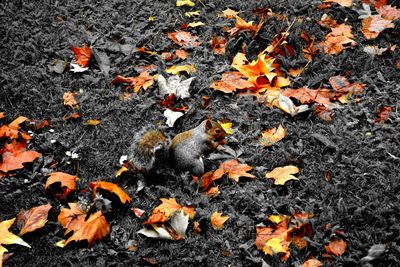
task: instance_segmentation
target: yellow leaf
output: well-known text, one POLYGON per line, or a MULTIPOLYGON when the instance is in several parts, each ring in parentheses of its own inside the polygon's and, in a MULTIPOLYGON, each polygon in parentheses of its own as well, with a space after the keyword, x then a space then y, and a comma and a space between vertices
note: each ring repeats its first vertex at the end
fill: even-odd
POLYGON ((222 16, 226 18, 235 18, 237 16, 238 12, 233 10, 229 8, 223 11, 222 12, 222 16))
POLYGON ((177 0, 176 2, 176 6, 178 7, 183 6, 187 6, 191 7, 195 6, 195 3, 189 0, 177 0))
POLYGON ((269 129, 262 132, 262 136, 260 140, 261 144, 264 146, 271 146, 281 140, 286 136, 286 129, 281 126, 283 125, 280 125, 276 128, 277 127, 269 129))
POLYGON ((8 251, 7 249, 2 246, 3 245, 17 244, 31 248, 29 244, 24 241, 24 240, 10 232, 8 230, 13 224, 15 220, 15 218, 12 219, 0 222, 0 265, 1 267, 2 263, 3 254, 8 251))
POLYGON ((184 207, 180 205, 176 202, 175 198, 165 199, 167 198, 160 198, 162 204, 153 209, 151 217, 148 220, 145 224, 152 224, 157 223, 164 222, 170 219, 170 218, 175 211, 179 211, 182 210, 187 214, 189 215, 192 220, 193 216, 194 218, 195 212, 193 207, 184 207))
POLYGON ((200 16, 200 10, 196 10, 198 11, 186 12, 185 11, 185 16, 191 18, 189 17, 196 16, 200 16))
POLYGON ((272 215, 268 217, 268 221, 269 220, 274 223, 278 223, 284 220, 287 217, 280 215, 272 215))
POLYGON ((86 120, 85 124, 88 125, 92 126, 96 126, 100 124, 101 122, 100 120, 94 119, 90 119, 86 120))
POLYGON ((229 134, 233 134, 233 128, 232 130, 233 123, 231 122, 224 122, 218 121, 218 122, 228 135, 229 134))
POLYGON ((194 65, 181 65, 177 66, 173 66, 167 69, 166 70, 167 73, 171 74, 176 75, 180 74, 180 72, 185 72, 189 74, 190 74, 197 71, 194 65))
POLYGON ((211 223, 212 227, 216 230, 222 229, 224 227, 224 223, 229 219, 229 216, 222 216, 222 213, 215 211, 211 216, 211 223))
POLYGON ((149 16, 148 19, 148 21, 154 21, 155 19, 153 16, 149 16))
POLYGON ((276 185, 284 185, 287 181, 292 180, 299 180, 299 179, 291 174, 295 174, 299 172, 299 170, 296 166, 290 165, 288 166, 282 167, 278 167, 274 169, 270 172, 266 174, 266 178, 270 178, 275 180, 274 183, 276 185))
POLYGON ((188 24, 188 27, 192 27, 192 28, 201 26, 205 25, 203 22, 199 21, 195 22, 192 22, 188 24))
POLYGON ((290 256, 289 246, 289 242, 284 240, 285 239, 281 236, 277 236, 279 237, 274 237, 268 240, 265 244, 263 248, 264 253, 272 256, 273 255, 279 253, 289 254, 290 256))
POLYGON ((123 166, 116 172, 115 176, 118 177, 122 175, 122 173, 123 173, 129 170, 127 167, 123 166))

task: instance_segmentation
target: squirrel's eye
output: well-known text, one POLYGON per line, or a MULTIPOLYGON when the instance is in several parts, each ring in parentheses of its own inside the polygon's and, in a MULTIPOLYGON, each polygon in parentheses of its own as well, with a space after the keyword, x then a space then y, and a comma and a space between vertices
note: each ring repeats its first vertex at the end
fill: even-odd
POLYGON ((218 135, 221 131, 220 129, 216 129, 215 131, 218 135))

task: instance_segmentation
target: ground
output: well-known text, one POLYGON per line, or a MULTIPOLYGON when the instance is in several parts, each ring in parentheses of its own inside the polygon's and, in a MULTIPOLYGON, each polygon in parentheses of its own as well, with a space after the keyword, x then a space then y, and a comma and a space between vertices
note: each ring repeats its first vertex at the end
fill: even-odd
MULTIPOLYGON (((325 266, 355 266, 366 256, 371 245, 384 244, 387 250, 380 258, 369 262, 375 266, 398 266, 400 257, 400 210, 399 206, 400 138, 399 126, 400 72, 395 63, 400 59, 400 25, 397 19, 394 28, 385 30, 374 40, 365 39, 360 30, 362 26, 356 10, 334 4, 329 10, 317 8, 322 1, 196 1, 196 7, 175 7, 175 1, 85 1, 77 3, 66 1, 19 1, 1 3, 0 29, 1 37, 0 110, 7 116, 2 122, 9 122, 22 115, 34 120, 48 119, 50 126, 34 133, 28 148, 41 152, 42 157, 11 176, 0 178, 0 221, 14 218, 20 210, 48 203, 53 207, 49 214, 49 221, 44 228, 22 237, 31 245, 31 249, 15 245, 6 246, 14 254, 5 261, 5 266, 130 266, 156 264, 163 266, 276 266, 300 266, 310 255, 321 260, 325 266), (200 9, 200 20, 206 25, 188 30, 204 43, 189 50, 188 64, 194 64, 197 69, 195 82, 191 86, 191 97, 183 102, 191 108, 172 128, 163 127, 169 137, 196 125, 207 116, 232 121, 234 132, 228 145, 236 151, 241 150, 240 160, 252 166, 256 179, 243 179, 237 183, 225 177, 218 183, 222 194, 212 199, 197 191, 189 176, 167 172, 159 180, 147 182, 145 188, 136 194, 139 173, 116 179, 115 173, 120 167, 119 158, 126 153, 135 133, 151 125, 163 125, 165 121, 156 84, 146 91, 131 95, 131 100, 120 100, 125 87, 110 83, 115 75, 136 76, 134 66, 156 64, 159 73, 178 61, 166 62, 159 56, 120 50, 118 44, 133 48, 143 46, 152 51, 172 51, 179 47, 167 38, 167 33, 178 30, 182 24, 191 22, 183 13, 200 9), (345 75, 350 81, 367 84, 364 92, 346 104, 335 107, 332 122, 325 122, 309 111, 293 117, 276 108, 270 108, 251 97, 214 91, 209 85, 229 69, 232 59, 245 42, 247 55, 255 56, 270 43, 273 37, 295 20, 295 24, 290 30, 288 41, 297 52, 293 59, 281 58, 281 66, 284 70, 305 65, 301 50, 304 44, 299 36, 302 30, 322 41, 329 31, 316 23, 324 13, 352 27, 357 45, 335 56, 320 54, 310 63, 300 77, 292 80, 292 87, 329 88, 328 79, 336 75, 345 75), (69 198, 69 203, 91 199, 91 192, 86 190, 89 182, 103 180, 119 184, 133 199, 133 203, 125 207, 117 206, 106 216, 111 226, 111 234, 88 249, 83 243, 60 248, 53 245, 63 238, 63 231, 57 222, 57 215, 67 201, 60 201, 43 189, 47 174, 55 170, 79 175, 78 191, 69 198), (301 250, 291 248, 291 256, 285 263, 256 249, 256 227, 273 214, 292 214, 296 211, 316 214, 312 221, 313 234, 307 247, 301 250), (153 208, 160 203, 159 198, 173 198, 183 205, 193 205, 196 210, 195 220, 202 222, 202 233, 192 232, 193 224, 191 220, 185 241, 172 241, 149 239, 137 233, 153 208), (287 15, 287 20, 270 19, 263 27, 254 41, 250 33, 242 32, 228 41, 226 55, 215 55, 208 43, 214 34, 223 35, 223 27, 233 28, 234 19, 225 19, 218 16, 227 7, 237 10, 245 21, 259 19, 252 11, 256 8, 271 8, 275 13, 287 15), (85 43, 106 54, 111 62, 108 78, 100 69, 98 62, 93 59, 88 72, 74 73, 66 70, 61 74, 49 71, 47 65, 57 59, 69 62, 74 58, 69 45, 81 46, 85 43), (291 181, 283 186, 274 186, 272 179, 265 179, 265 173, 273 168, 292 164, 300 168, 299 181, 291 181), (257 139, 261 131, 281 124, 287 129, 287 137, 271 147, 262 147, 257 139), (71 111, 63 105, 63 94, 68 91, 76 91, 81 119, 63 120, 71 111), (328 259, 324 254, 324 248, 334 235, 347 243, 346 253, 328 259), (214 230, 209 223, 210 215, 217 210, 230 217, 222 230, 214 230), (374 57, 362 51, 366 45, 399 46, 393 50, 374 57), (383 123, 375 122, 377 110, 384 106, 394 107, 389 119, 383 123), (203 110, 200 99, 205 95, 212 97, 210 107, 203 110), (136 206, 146 212, 143 218, 138 218, 129 210, 136 206), (101 119, 101 124, 95 127, 84 124, 87 119, 101 119), (67 156, 66 151, 78 152, 78 160, 67 156)), ((216 169, 222 160, 206 159, 206 170, 216 169)), ((399 1, 389 0, 389 4, 400 8, 399 1)))

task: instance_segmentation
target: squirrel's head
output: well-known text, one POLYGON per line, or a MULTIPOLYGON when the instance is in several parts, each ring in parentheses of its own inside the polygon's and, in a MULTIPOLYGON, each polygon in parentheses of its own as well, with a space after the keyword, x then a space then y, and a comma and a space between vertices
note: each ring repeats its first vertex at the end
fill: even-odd
POLYGON ((213 137, 215 142, 217 142, 221 144, 225 144, 226 143, 225 138, 227 135, 226 131, 223 128, 218 122, 213 121, 209 119, 207 119, 205 124, 205 128, 208 134, 212 136, 213 137))

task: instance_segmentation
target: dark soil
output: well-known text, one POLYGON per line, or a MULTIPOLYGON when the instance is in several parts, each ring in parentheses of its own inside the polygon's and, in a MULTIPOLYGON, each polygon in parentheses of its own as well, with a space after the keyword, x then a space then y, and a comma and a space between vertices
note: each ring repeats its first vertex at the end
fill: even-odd
MULTIPOLYGON (((29 148, 41 152, 43 157, 11 176, 0 180, 0 221, 14 218, 19 211, 50 202, 53 206, 49 216, 49 221, 43 229, 23 237, 33 249, 15 245, 6 246, 13 255, 6 261, 5 266, 132 266, 158 263, 162 266, 300 266, 309 255, 318 258, 327 266, 357 266, 373 244, 385 244, 387 249, 381 257, 371 262, 375 266, 400 266, 400 182, 400 129, 399 125, 400 71, 395 66, 400 57, 399 20, 393 29, 386 30, 374 40, 366 40, 361 33, 361 23, 355 10, 336 5, 326 10, 318 9, 319 1, 310 0, 298 1, 230 1, 229 6, 223 1, 197 0, 195 8, 175 7, 175 1, 82 1, 74 3, 67 1, 19 1, 0 3, 0 66, 0 111, 5 112, 7 124, 21 114, 33 120, 49 119, 50 127, 35 132, 29 148), (179 61, 166 62, 158 56, 118 50, 118 44, 133 48, 141 46, 160 52, 179 49, 166 35, 192 20, 183 16, 184 12, 198 9, 205 26, 189 30, 204 42, 201 46, 191 49, 187 63, 197 66, 196 79, 191 88, 191 99, 184 101, 191 109, 165 134, 172 136, 196 125, 207 116, 232 121, 236 130, 229 144, 233 150, 243 150, 240 160, 254 167, 255 180, 242 180, 238 183, 226 178, 218 182, 222 194, 212 199, 196 192, 189 175, 179 175, 167 170, 159 180, 148 182, 145 189, 136 194, 138 174, 115 179, 115 173, 120 167, 119 158, 125 155, 135 133, 146 127, 164 124, 163 109, 156 94, 157 84, 144 93, 133 94, 131 100, 123 101, 119 97, 124 91, 123 87, 110 84, 115 75, 137 76, 133 66, 153 64, 159 66, 159 73, 179 61), (288 22, 303 18, 292 27, 288 40, 297 53, 292 59, 281 58, 282 69, 288 71, 290 67, 305 66, 301 50, 304 44, 298 35, 303 30, 321 41, 328 32, 316 23, 325 12, 340 22, 352 25, 357 45, 336 56, 318 55, 303 74, 293 82, 292 87, 329 88, 328 79, 336 75, 346 75, 351 82, 365 83, 367 87, 359 99, 335 109, 333 120, 326 123, 310 112, 294 117, 256 102, 253 98, 222 94, 209 88, 211 82, 220 78, 220 74, 228 70, 233 56, 247 43, 246 54, 254 56, 271 43, 273 36, 289 25, 286 20, 268 20, 254 41, 250 33, 242 32, 228 42, 227 55, 214 55, 208 43, 214 34, 223 35, 223 26, 233 27, 234 20, 219 18, 218 14, 228 7, 238 10, 245 21, 258 20, 252 9, 268 7, 277 13, 288 15, 288 22), (68 202, 89 201, 92 195, 86 189, 89 182, 99 180, 111 181, 123 187, 133 198, 133 203, 127 207, 114 207, 107 217, 111 227, 110 236, 88 248, 83 244, 72 245, 62 249, 53 245, 63 238, 63 231, 57 222, 58 211, 67 204, 44 192, 44 185, 48 172, 61 171, 80 176, 78 189, 68 202), (296 211, 314 213, 312 242, 303 250, 292 249, 290 258, 286 263, 255 249, 256 225, 265 222, 266 217, 273 214, 291 214, 296 211), (180 242, 150 239, 136 233, 162 197, 175 197, 180 204, 194 206, 202 226, 202 234, 195 234, 190 223, 186 239, 180 242), (46 66, 56 59, 71 61, 73 57, 69 45, 81 46, 85 43, 92 44, 92 48, 107 55, 111 63, 109 77, 105 76, 93 58, 88 72, 76 74, 67 70, 62 74, 51 73, 46 66), (290 181, 284 186, 274 186, 272 180, 264 178, 265 173, 273 168, 290 164, 300 167, 299 181, 290 181), (260 147, 257 138, 261 131, 281 124, 287 129, 287 138, 269 148, 260 147), (63 106, 62 96, 67 91, 77 91, 82 119, 66 121, 62 118, 72 112, 63 106), (323 258, 324 247, 336 233, 348 243, 346 254, 330 259, 323 258), (223 229, 217 231, 210 227, 209 217, 217 209, 230 217, 223 229), (374 58, 362 51, 365 45, 377 45, 384 47, 397 44, 397 48, 374 58), (386 123, 375 123, 376 111, 385 105, 395 108, 386 123), (202 109, 200 103, 203 95, 212 96, 210 109, 202 109), (145 218, 137 218, 130 210, 131 206, 146 210, 145 218), (101 119, 101 125, 94 127, 85 125, 86 119, 101 119), (79 159, 72 159, 66 155, 67 150, 79 153, 79 159), (48 166, 55 160, 57 164, 53 170, 48 166), (136 251, 126 249, 129 245, 138 247, 136 251)), ((215 169, 222 160, 206 160, 206 170, 215 169)), ((389 3, 400 8, 398 0, 389 3)))

